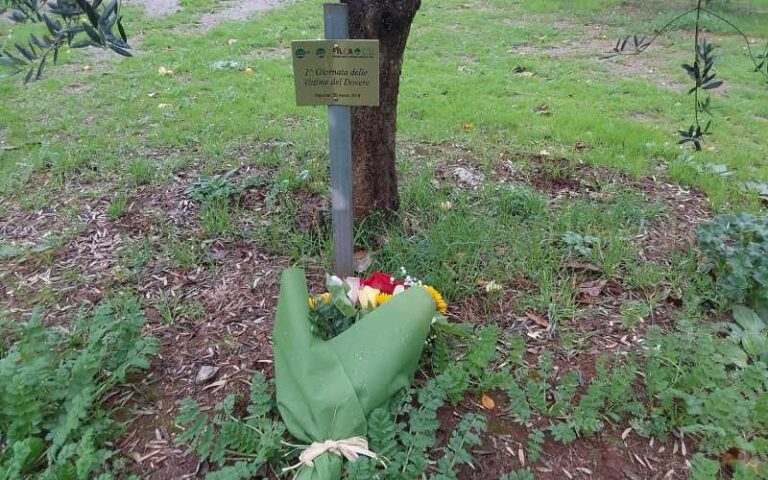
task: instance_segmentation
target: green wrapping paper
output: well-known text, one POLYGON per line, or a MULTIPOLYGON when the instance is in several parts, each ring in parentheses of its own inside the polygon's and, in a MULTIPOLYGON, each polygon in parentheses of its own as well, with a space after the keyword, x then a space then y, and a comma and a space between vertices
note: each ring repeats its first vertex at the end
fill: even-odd
MULTIPOLYGON (((276 319, 273 332, 276 394, 279 412, 289 432, 296 438, 308 445, 314 442, 345 439, 356 436, 367 437, 367 417, 373 410, 386 405, 397 392, 409 385, 417 367, 437 307, 430 294, 421 288, 411 288, 374 310, 340 335, 328 341, 316 337, 311 331, 306 281, 303 270, 292 268, 283 272, 276 319)), ((337 480, 341 477, 342 458, 334 454, 326 453, 315 460, 314 467, 302 466, 295 477, 300 480, 337 480)))

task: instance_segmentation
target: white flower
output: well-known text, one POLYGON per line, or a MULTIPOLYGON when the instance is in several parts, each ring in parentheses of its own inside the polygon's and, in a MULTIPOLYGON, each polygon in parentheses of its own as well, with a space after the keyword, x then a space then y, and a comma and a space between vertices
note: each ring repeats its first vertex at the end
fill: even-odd
POLYGON ((347 294, 350 300, 354 303, 358 301, 360 289, 360 278, 356 277, 348 277, 344 280, 350 288, 347 294))

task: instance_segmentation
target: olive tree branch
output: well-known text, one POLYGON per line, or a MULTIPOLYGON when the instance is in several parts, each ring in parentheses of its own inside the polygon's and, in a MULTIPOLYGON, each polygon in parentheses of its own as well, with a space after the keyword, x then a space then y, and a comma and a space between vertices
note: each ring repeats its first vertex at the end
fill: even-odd
POLYGON ((646 41, 645 37, 639 40, 638 41, 637 36, 634 37, 635 41, 634 43, 635 49, 630 52, 624 51, 631 36, 626 36, 622 41, 621 37, 612 51, 599 58, 604 59, 609 59, 618 56, 632 56, 641 54, 646 50, 662 35, 674 25, 682 18, 692 13, 697 11, 698 7, 689 10, 677 16, 666 24, 660 29, 656 31, 652 37, 646 41))
POLYGON ((47 27, 48 33, 41 36, 30 34, 25 44, 14 41, 7 41, 0 50, 0 65, 9 70, 12 76, 26 71, 24 83, 41 78, 46 61, 53 51, 53 63, 57 62, 59 49, 65 44, 73 48, 97 47, 110 49, 122 56, 131 56, 126 34, 121 22, 118 0, 112 0, 105 4, 102 0, 15 0, 16 9, 11 17, 18 22, 31 21, 35 23, 42 22, 47 27), (42 6, 48 6, 48 12, 41 13, 42 6), (51 16, 59 17, 64 23, 52 19, 51 16), (78 37, 85 37, 79 41, 78 37))
MULTIPOLYGON (((708 9, 704 9, 703 11, 713 16, 733 28, 743 39, 747 47, 748 55, 754 64, 757 72, 759 72, 768 79, 768 68, 765 72, 761 70, 765 60, 761 63, 759 63, 757 58, 753 53, 749 39, 745 32, 732 22, 720 15, 708 9)), ((766 53, 762 55, 763 59, 768 55, 768 45, 766 45, 766 53)))

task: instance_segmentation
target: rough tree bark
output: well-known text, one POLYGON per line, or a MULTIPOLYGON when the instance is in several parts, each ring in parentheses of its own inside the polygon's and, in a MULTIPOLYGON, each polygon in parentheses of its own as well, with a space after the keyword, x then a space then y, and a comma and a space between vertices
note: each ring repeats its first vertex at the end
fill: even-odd
POLYGON ((396 165, 396 134, 397 102, 404 51, 413 20, 422 0, 341 0, 349 6, 349 23, 350 37, 354 39, 378 39, 380 43, 380 107, 355 107, 352 113, 352 156, 354 211, 355 219, 360 219, 373 211, 396 211, 399 207, 396 165))

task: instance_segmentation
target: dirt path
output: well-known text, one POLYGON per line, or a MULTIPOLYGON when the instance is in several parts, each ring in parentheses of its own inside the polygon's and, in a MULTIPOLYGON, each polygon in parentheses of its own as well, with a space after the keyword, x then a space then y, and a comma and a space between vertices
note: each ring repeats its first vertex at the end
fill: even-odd
POLYGON ((198 23, 198 34, 206 31, 222 22, 229 21, 238 21, 245 20, 255 13, 269 10, 277 7, 282 3, 281 0, 245 0, 241 1, 226 2, 226 8, 203 15, 198 23))
MULTIPOLYGON (((279 0, 233 0, 216 4, 224 8, 213 10, 203 15, 198 22, 198 27, 194 33, 203 33, 222 22, 246 20, 254 13, 265 11, 278 7, 283 2, 279 0)), ((138 5, 142 7, 148 17, 157 18, 168 16, 178 12, 181 8, 179 0, 127 0, 128 4, 138 5)))
POLYGON ((136 4, 144 8, 145 14, 149 17, 155 18, 168 16, 177 12, 180 10, 179 0, 127 0, 126 3, 131 5, 136 4))

